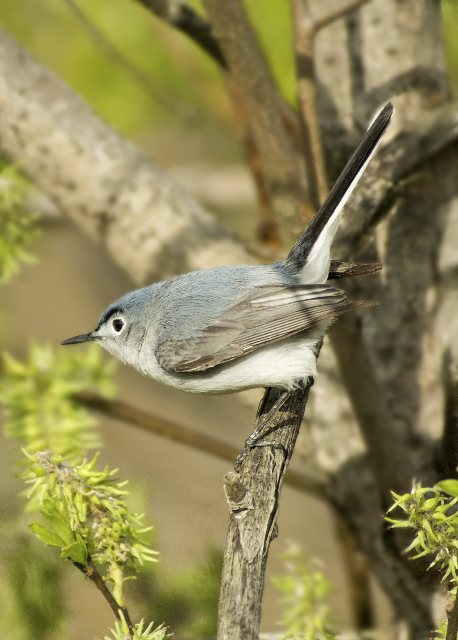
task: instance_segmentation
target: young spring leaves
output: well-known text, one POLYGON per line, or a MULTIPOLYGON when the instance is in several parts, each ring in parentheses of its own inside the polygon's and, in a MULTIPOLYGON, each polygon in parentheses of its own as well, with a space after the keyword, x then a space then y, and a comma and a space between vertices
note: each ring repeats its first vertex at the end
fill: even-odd
MULTIPOLYGON (((391 523, 392 528, 412 528, 416 533, 414 539, 404 552, 415 550, 416 554, 411 559, 415 559, 428 555, 434 556, 428 568, 439 565, 442 572, 442 581, 449 580, 448 590, 449 596, 454 599, 457 597, 458 585, 458 512, 456 508, 458 501, 458 480, 445 480, 440 482, 434 487, 422 487, 420 483, 414 483, 412 491, 401 496, 392 492, 395 502, 389 510, 390 513, 397 507, 401 508, 407 515, 407 519, 403 520, 386 517, 387 521, 391 523)), ((439 638, 447 638, 448 620, 441 622, 440 629, 436 632, 439 638)))
POLYGON ((144 629, 143 628, 144 623, 142 621, 136 625, 133 630, 133 636, 129 631, 129 629, 123 614, 120 612, 121 621, 117 621, 115 624, 115 629, 112 629, 113 639, 105 636, 104 640, 124 640, 131 637, 134 640, 165 640, 172 637, 173 634, 166 634, 167 628, 162 625, 162 624, 153 631, 153 622, 144 629))
POLYGON ((98 454, 89 462, 85 461, 73 467, 61 456, 55 456, 49 451, 26 454, 28 471, 25 481, 32 485, 27 498, 40 502, 42 514, 52 526, 52 530, 40 524, 34 524, 29 527, 43 542, 61 548, 63 556, 86 567, 89 555, 98 565, 108 567, 104 572, 105 578, 113 583, 113 596, 120 606, 124 606, 122 590, 124 580, 133 579, 124 575, 126 569, 133 568, 146 562, 154 562, 156 553, 144 543, 143 536, 153 528, 143 527, 141 522, 142 516, 130 512, 123 498, 128 492, 123 489, 127 482, 120 482, 114 476, 118 469, 110 471, 107 466, 102 472, 94 470, 98 454))

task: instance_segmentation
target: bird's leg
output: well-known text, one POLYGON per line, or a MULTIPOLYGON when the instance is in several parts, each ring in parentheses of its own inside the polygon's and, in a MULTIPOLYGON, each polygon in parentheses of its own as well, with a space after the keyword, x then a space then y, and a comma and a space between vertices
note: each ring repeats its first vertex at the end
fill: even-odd
POLYGON ((254 431, 247 439, 241 452, 237 457, 234 466, 235 470, 238 472, 242 464, 253 447, 258 446, 271 446, 275 448, 279 448, 284 449, 283 445, 274 441, 259 441, 262 435, 262 431, 266 425, 276 413, 286 402, 290 395, 289 391, 283 391, 279 397, 257 425, 254 431))

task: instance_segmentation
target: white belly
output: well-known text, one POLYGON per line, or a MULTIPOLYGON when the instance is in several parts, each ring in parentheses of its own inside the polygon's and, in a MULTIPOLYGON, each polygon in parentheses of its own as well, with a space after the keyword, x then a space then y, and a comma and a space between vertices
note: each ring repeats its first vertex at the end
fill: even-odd
POLYGON ((307 334, 299 334, 269 345, 250 354, 203 372, 179 374, 166 372, 159 366, 153 353, 140 353, 138 362, 132 364, 143 373, 160 382, 191 393, 221 394, 261 387, 276 387, 290 390, 296 387, 299 382, 310 376, 316 375, 317 346, 333 320, 327 320, 319 324, 314 331, 307 330, 307 334))

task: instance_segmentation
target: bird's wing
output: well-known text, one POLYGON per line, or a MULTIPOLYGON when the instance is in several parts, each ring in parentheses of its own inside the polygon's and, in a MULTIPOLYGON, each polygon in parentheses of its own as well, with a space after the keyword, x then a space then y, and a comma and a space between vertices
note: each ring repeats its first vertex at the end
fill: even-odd
POLYGON ((262 347, 305 330, 319 322, 331 318, 336 318, 347 311, 364 306, 370 306, 375 303, 364 301, 355 302, 347 299, 342 291, 326 285, 268 285, 257 287, 254 296, 248 297, 231 306, 216 320, 207 325, 200 336, 189 339, 165 340, 157 347, 156 356, 159 363, 165 370, 172 372, 200 372, 240 357, 262 347))

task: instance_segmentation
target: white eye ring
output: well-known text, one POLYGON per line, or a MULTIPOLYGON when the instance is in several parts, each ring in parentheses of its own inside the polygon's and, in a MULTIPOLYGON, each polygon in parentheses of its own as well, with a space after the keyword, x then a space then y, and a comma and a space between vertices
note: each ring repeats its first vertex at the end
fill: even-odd
POLYGON ((123 320, 119 318, 115 318, 112 322, 112 326, 113 330, 117 333, 119 333, 123 330, 124 326, 124 322, 123 320))

